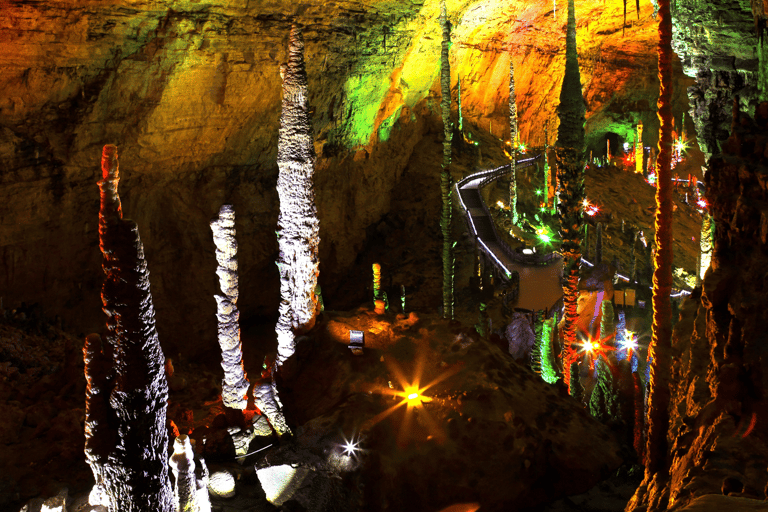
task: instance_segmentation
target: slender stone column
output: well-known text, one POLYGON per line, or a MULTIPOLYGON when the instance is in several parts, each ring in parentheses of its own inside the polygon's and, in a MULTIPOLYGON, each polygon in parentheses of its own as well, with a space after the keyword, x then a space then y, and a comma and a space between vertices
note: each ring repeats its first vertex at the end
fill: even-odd
POLYGON ((442 254, 443 270, 443 318, 453 319, 454 311, 454 265, 453 242, 451 238, 451 201, 452 177, 450 170, 452 151, 452 124, 450 119, 451 103, 449 53, 451 44, 450 37, 451 24, 448 18, 446 5, 444 0, 442 0, 440 6, 440 22, 442 30, 441 57, 440 67, 441 73, 441 110, 444 132, 442 169, 440 182, 442 203, 440 225, 443 238, 443 250, 442 254))
POLYGON ((210 223, 216 248, 217 270, 222 295, 216 295, 218 327, 218 341, 222 351, 222 365, 224 372, 222 384, 222 396, 224 405, 236 409, 244 410, 247 406, 247 395, 249 384, 243 367, 239 320, 239 311, 237 307, 238 289, 237 242, 235 238, 235 213, 232 205, 223 205, 220 209, 218 218, 210 223))

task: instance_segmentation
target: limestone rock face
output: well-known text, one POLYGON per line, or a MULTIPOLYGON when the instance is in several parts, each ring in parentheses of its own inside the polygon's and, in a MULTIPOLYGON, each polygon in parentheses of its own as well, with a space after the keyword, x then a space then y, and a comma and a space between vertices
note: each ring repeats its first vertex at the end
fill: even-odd
MULTIPOLYGON (((650 493, 650 507, 669 499, 669 510, 711 510, 698 498, 685 508, 692 499, 711 493, 764 500, 768 480, 768 402, 768 374, 764 370, 767 357, 765 327, 768 318, 762 305, 767 289, 765 270, 768 261, 766 240, 760 227, 768 202, 768 191, 765 185, 768 117, 768 103, 759 105, 756 121, 743 114, 734 122, 734 132, 724 145, 725 151, 711 160, 706 182, 708 199, 716 226, 715 247, 711 265, 705 276, 700 294, 696 294, 684 303, 673 337, 671 424, 669 434, 671 445, 669 479, 656 478, 650 493)), ((635 502, 626 510, 635 510, 635 502)))
MULTIPOLYGON (((207 225, 222 203, 232 204, 238 212, 240 244, 240 310, 249 314, 273 314, 278 303, 279 277, 275 264, 278 204, 276 156, 281 92, 279 70, 291 21, 304 25, 313 141, 318 158, 315 170, 316 202, 321 225, 321 281, 327 303, 332 305, 338 279, 352 264, 364 244, 366 230, 390 210, 391 191, 399 186, 404 166, 421 136, 438 131, 439 3, 373 0, 295 3, 282 0, 205 3, 132 0, 128 2, 54 2, 4 4, 0 28, 0 170, 0 286, 7 303, 40 302, 48 314, 70 319, 73 328, 87 333, 98 329, 99 255, 96 243, 95 204, 91 197, 95 149, 107 143, 119 144, 130 174, 121 184, 124 203, 140 226, 152 277, 159 331, 170 354, 203 352, 201 341, 215 339, 215 259, 207 225)), ((557 125, 555 111, 564 63, 565 9, 553 14, 551 2, 466 1, 447 3, 453 32, 451 55, 452 89, 461 76, 465 126, 507 137, 509 54, 514 63, 521 140, 541 145, 540 127, 549 119, 551 137, 557 125)), ((587 141, 603 147, 606 130, 630 140, 637 117, 646 124, 646 146, 654 142, 656 122, 653 106, 658 88, 655 72, 656 33, 649 2, 643 2, 640 21, 633 21, 621 38, 621 4, 579 0, 577 33, 587 110, 587 141)), ((684 86, 680 94, 676 119, 685 108, 684 86)))
POLYGON ((692 2, 686 1, 676 2, 673 11, 673 48, 682 61, 683 70, 686 75, 696 79, 696 83, 689 87, 688 94, 700 147, 707 157, 720 152, 718 144, 728 138, 733 98, 738 95, 742 109, 754 114, 758 99, 759 52, 766 52, 758 44, 750 1, 705 0, 692 2))

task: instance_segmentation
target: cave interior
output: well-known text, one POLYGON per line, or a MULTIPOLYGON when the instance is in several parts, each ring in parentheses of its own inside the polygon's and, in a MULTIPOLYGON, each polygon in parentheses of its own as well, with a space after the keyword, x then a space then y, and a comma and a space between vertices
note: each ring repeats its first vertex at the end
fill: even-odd
POLYGON ((768 51, 764 42, 768 2, 756 0, 337 0, 320 2, 187 0, 0 0, 0 416, 0 510, 11 512, 330 511, 541 512, 768 511, 768 340, 764 304, 768 294, 768 51))

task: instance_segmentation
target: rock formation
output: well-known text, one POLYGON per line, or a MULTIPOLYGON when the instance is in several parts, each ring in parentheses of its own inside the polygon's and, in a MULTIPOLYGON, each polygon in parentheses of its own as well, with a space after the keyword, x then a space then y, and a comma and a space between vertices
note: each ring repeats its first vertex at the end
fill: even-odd
POLYGON ((720 152, 720 146, 728 137, 733 99, 738 96, 741 110, 753 114, 758 101, 758 74, 759 61, 764 59, 765 49, 762 45, 756 49, 758 42, 754 32, 755 22, 749 2, 729 2, 725 0, 708 0, 701 2, 675 2, 672 14, 675 22, 673 26, 673 48, 682 61, 683 72, 696 80, 688 89, 691 116, 694 122, 698 144, 707 157, 720 152))
POLYGON ((637 127, 637 137, 635 145, 635 172, 639 174, 643 174, 644 168, 643 164, 644 162, 644 146, 642 138, 643 130, 643 126, 642 121, 639 121, 637 127))
MULTIPOLYGON (((340 282, 348 275, 364 245, 366 229, 389 213, 407 162, 423 133, 439 127, 439 107, 430 103, 439 90, 440 27, 436 20, 440 2, 303 2, 235 3, 212 0, 204 10, 194 3, 132 4, 128 11, 116 3, 85 4, 54 0, 44 3, 4 3, 0 63, 0 161, 3 167, 0 183, 0 256, 6 271, 0 274, 0 286, 8 307, 39 302, 48 313, 66 318, 75 331, 94 332, 101 323, 100 312, 86 306, 99 299, 101 280, 91 269, 100 262, 92 247, 97 227, 89 218, 93 147, 117 140, 133 174, 121 183, 122 195, 140 226, 152 272, 158 326, 166 354, 200 355, 216 335, 215 302, 209 298, 219 290, 211 252, 197 250, 211 243, 208 223, 225 201, 237 208, 240 259, 240 311, 272 316, 279 298, 279 273, 274 264, 277 245, 273 240, 278 211, 276 147, 280 107, 280 80, 277 70, 289 18, 312 28, 306 35, 306 66, 313 80, 309 87, 316 147, 316 201, 323 220, 323 289, 327 304, 340 304, 340 282)), ((565 60, 562 49, 563 5, 554 19, 551 2, 492 1, 475 11, 475 3, 451 3, 453 88, 461 75, 464 131, 508 124, 507 74, 510 39, 515 39, 516 81, 521 139, 541 145, 541 129, 549 119, 550 135, 556 127, 555 109, 565 60)), ((637 118, 646 124, 648 146, 655 143, 655 37, 650 3, 644 1, 641 19, 621 36, 621 4, 578 0, 574 3, 590 29, 579 31, 584 95, 588 102, 587 143, 604 143, 606 130, 628 137, 637 118)), ((676 100, 676 119, 686 107, 684 83, 676 100)), ((724 9, 701 8, 701 16, 724 9)), ((688 79, 676 68, 677 81, 688 79)), ((404 282, 413 291, 416 282, 404 282)))
POLYGON ((656 510, 668 502, 668 510, 682 510, 690 503, 701 502, 703 495, 718 494, 719 509, 747 510, 751 499, 764 500, 768 480, 768 420, 765 416, 768 379, 764 370, 766 311, 760 306, 764 302, 767 235, 765 213, 768 196, 765 175, 768 120, 768 103, 757 107, 756 121, 737 111, 733 119, 733 133, 725 143, 723 153, 712 157, 706 179, 707 197, 716 226, 714 254, 701 289, 684 302, 672 339, 672 381, 668 438, 672 441, 666 460, 669 468, 661 478, 657 475, 641 487, 626 510, 656 510))
POLYGON ((194 446, 187 435, 179 435, 174 442, 174 451, 169 460, 169 464, 173 471, 175 481, 174 488, 174 506, 175 512, 210 512, 211 508, 208 497, 207 484, 204 478, 199 482, 195 473, 194 446))
MULTIPOLYGON (((672 236, 672 200, 671 165, 673 136, 672 97, 672 22, 670 10, 670 0, 659 0, 659 18, 658 71, 660 86, 658 104, 660 127, 656 172, 657 180, 656 188, 655 245, 652 298, 653 317, 652 322, 652 340, 648 347, 648 356, 650 363, 650 378, 648 384, 647 445, 645 461, 645 485, 651 486, 652 479, 656 479, 655 485, 663 485, 666 475, 667 434, 669 423, 671 334, 672 327, 670 295, 672 288, 673 241, 672 236)), ((657 504, 663 508, 666 504, 662 501, 657 504)))
POLYGON ((242 410, 246 409, 249 383, 245 374, 242 358, 242 346, 240 336, 239 311, 237 307, 238 295, 238 277, 237 244, 235 237, 235 213, 232 205, 223 205, 220 209, 218 218, 210 223, 216 248, 217 270, 222 295, 216 295, 218 328, 218 341, 222 351, 222 366, 224 373, 222 384, 222 398, 225 406, 242 410))
POLYGON ((570 368, 576 353, 576 341, 578 286, 581 255, 581 232, 583 221, 584 177, 584 107, 576 43, 576 27, 574 1, 569 0, 566 42, 566 67, 561 92, 561 101, 558 112, 560 119, 556 149, 556 163, 558 179, 561 186, 558 209, 560 224, 561 251, 563 255, 564 273, 563 293, 564 311, 561 335, 563 366, 566 384, 570 384, 570 368))
POLYGON ((309 330, 314 326, 318 308, 315 292, 318 274, 319 225, 315 203, 313 182, 315 155, 309 105, 307 76, 304 61, 304 41, 299 27, 294 25, 291 29, 289 41, 288 62, 280 68, 283 82, 283 98, 278 145, 278 161, 279 172, 277 188, 280 199, 280 215, 278 221, 278 235, 279 255, 277 263, 280 274, 280 285, 281 299, 279 310, 280 315, 276 328, 278 345, 277 364, 282 365, 295 351, 295 335, 309 330))
POLYGON ((509 85, 509 111, 510 133, 510 141, 511 167, 509 187, 509 205, 513 223, 517 224, 518 220, 517 207, 516 157, 517 157, 517 143, 519 139, 517 113, 514 71, 514 66, 512 56, 510 54, 509 85))
POLYGON ((451 45, 451 24, 448 17, 445 0, 441 0, 440 7, 440 22, 442 30, 441 59, 440 57, 441 109, 444 136, 442 170, 440 178, 442 205, 440 224, 443 238, 442 262, 443 266, 443 317, 452 320, 454 303, 453 291, 454 269, 453 244, 451 236, 451 191, 452 177, 450 173, 453 127, 451 120, 451 86, 449 53, 451 45))
POLYGON ((168 473, 166 414, 168 394, 163 355, 155 328, 154 309, 149 287, 149 275, 137 226, 133 221, 123 219, 118 187, 119 179, 117 147, 108 144, 103 150, 101 163, 103 175, 99 185, 101 196, 99 219, 99 238, 105 276, 102 292, 103 311, 107 316, 107 331, 104 344, 98 335, 88 335, 84 349, 86 381, 85 454, 94 474, 96 493, 110 512, 144 512, 150 510, 169 512, 173 511, 172 494, 168 473))

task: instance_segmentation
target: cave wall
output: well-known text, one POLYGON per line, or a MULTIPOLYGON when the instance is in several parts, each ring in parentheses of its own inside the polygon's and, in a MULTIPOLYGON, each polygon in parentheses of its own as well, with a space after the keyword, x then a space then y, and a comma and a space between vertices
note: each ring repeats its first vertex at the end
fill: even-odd
MULTIPOLYGON (((558 123, 557 108, 565 64, 565 29, 567 18, 567 1, 558 2, 555 11, 552 2, 512 2, 508 5, 486 1, 469 8, 456 26, 455 68, 468 92, 462 91, 463 113, 480 127, 504 138, 509 138, 506 88, 510 49, 514 63, 521 140, 538 147, 544 143, 544 125, 548 123, 549 144, 555 144, 558 123), (493 27, 493 32, 480 28, 486 25, 493 27)), ((583 95, 587 106, 586 146, 605 153, 605 132, 612 132, 631 143, 636 137, 636 125, 641 119, 644 124, 643 142, 645 146, 655 146, 658 141, 658 123, 656 107, 659 85, 657 74, 657 55, 658 35, 651 2, 641 1, 639 19, 633 3, 628 2, 627 25, 622 34, 623 3, 618 1, 576 2, 577 40, 583 95)), ((692 82, 683 75, 681 66, 676 62, 675 71, 674 109, 675 119, 681 120, 687 106, 685 90, 692 82)))
POLYGON ((739 98, 741 110, 753 116, 760 97, 759 85, 761 53, 765 53, 765 47, 757 44, 753 10, 749 0, 679 0, 673 3, 673 49, 680 56, 684 73, 696 81, 688 89, 690 113, 694 120, 699 146, 707 158, 721 151, 721 144, 729 137, 733 102, 734 96, 739 98))
MULTIPOLYGON (((124 212, 139 224, 149 266, 161 339, 169 355, 215 347, 215 252, 207 225, 225 201, 234 204, 237 214, 243 316, 275 313, 278 302, 277 243, 276 144, 280 103, 279 64, 283 61, 290 24, 294 20, 304 26, 310 99, 318 158, 316 176, 318 210, 321 222, 321 282, 328 306, 333 307, 334 283, 353 263, 364 242, 366 229, 390 210, 391 191, 401 184, 402 172, 418 139, 424 136, 439 138, 438 101, 439 34, 438 1, 341 1, 302 3, 279 1, 210 3, 143 1, 4 3, 0 24, 0 190, 0 289, 7 308, 39 301, 50 316, 60 315, 71 328, 88 333, 101 327, 96 179, 101 145, 111 143, 120 146, 124 212)), ((542 144, 542 124, 549 118, 550 143, 557 129, 556 109, 564 60, 565 2, 554 11, 551 2, 448 1, 454 32, 452 58, 454 101, 460 76, 465 119, 469 126, 508 138, 507 103, 508 49, 515 62, 521 137, 529 143, 542 144)), ((656 34, 650 2, 642 2, 639 22, 630 11, 625 36, 621 35, 621 2, 576 1, 584 93, 588 106, 587 137, 597 140, 608 130, 629 135, 639 117, 646 125, 645 145, 655 144, 656 34)), ((682 95, 676 109, 687 109, 682 95)))

